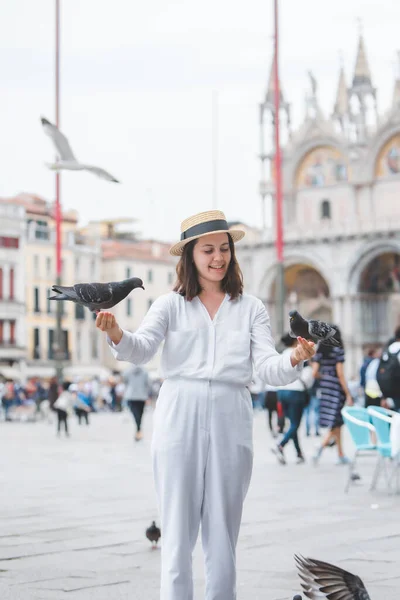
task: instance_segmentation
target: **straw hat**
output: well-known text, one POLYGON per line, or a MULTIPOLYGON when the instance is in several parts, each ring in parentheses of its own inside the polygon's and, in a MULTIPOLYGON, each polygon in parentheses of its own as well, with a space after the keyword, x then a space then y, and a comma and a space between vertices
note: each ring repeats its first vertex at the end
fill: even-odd
POLYGON ((182 254, 184 246, 191 241, 210 234, 228 232, 234 242, 241 240, 246 233, 242 230, 229 228, 226 218, 223 212, 216 210, 212 210, 199 213, 184 220, 181 224, 181 232, 180 241, 172 246, 169 251, 171 255, 178 256, 182 254))

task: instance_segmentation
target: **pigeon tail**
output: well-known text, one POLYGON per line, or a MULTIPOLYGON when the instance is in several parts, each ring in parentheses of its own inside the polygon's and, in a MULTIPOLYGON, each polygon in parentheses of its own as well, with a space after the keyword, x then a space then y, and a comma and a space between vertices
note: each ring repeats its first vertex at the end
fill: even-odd
POLYGON ((58 294, 58 295, 53 296, 49 296, 48 299, 51 300, 58 300, 56 301, 64 300, 68 300, 70 299, 67 295, 59 293, 58 294))

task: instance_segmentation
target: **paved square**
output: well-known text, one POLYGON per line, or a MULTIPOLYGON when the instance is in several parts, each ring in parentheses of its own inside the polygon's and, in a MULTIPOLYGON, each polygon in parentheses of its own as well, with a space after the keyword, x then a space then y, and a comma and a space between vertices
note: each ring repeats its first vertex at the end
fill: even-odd
MULTIPOLYGON (((152 413, 149 408, 144 415, 144 441, 139 443, 133 442, 133 423, 129 413, 92 415, 90 427, 79 427, 71 417, 71 438, 56 438, 54 423, 0 423, 0 600, 154 600, 158 599, 160 551, 152 551, 143 531, 157 515, 150 461, 150 445, 152 413)), ((255 458, 252 482, 246 503, 238 550, 238 600, 289 600, 301 590, 293 559, 294 552, 332 562, 362 576, 374 600, 398 600, 400 587, 400 496, 387 495, 383 481, 375 494, 368 491, 375 458, 361 459, 359 470, 363 480, 344 495, 346 468, 335 466, 336 453, 334 449, 327 450, 318 469, 310 464, 296 465, 293 448, 287 448, 288 466, 279 466, 270 451, 272 440, 266 426, 265 413, 255 413, 255 458)), ((202 551, 199 544, 194 555, 195 600, 204 598, 202 551)), ((306 456, 311 457, 316 439, 302 437, 306 456)), ((351 451, 351 442, 346 439, 346 448, 351 451)))

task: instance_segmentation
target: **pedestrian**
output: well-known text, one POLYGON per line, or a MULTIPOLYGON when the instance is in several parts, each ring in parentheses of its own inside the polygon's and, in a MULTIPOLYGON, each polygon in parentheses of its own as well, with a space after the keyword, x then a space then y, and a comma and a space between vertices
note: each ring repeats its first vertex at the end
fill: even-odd
POLYGON ((60 436, 61 432, 61 427, 64 426, 65 435, 69 438, 68 423, 68 417, 72 410, 73 406, 73 397, 71 392, 69 391, 70 383, 69 381, 64 381, 62 385, 62 391, 56 400, 53 405, 53 410, 55 410, 57 414, 57 435, 60 436))
POLYGON ((318 379, 319 383, 320 397, 320 427, 327 427, 327 432, 323 438, 320 447, 313 458, 314 464, 318 464, 320 458, 324 449, 328 446, 333 438, 338 451, 338 465, 349 463, 349 459, 344 455, 342 444, 341 431, 343 423, 341 411, 345 403, 348 405, 353 405, 353 399, 348 388, 344 372, 345 353, 340 330, 335 324, 337 331, 336 338, 340 340, 341 347, 333 347, 320 342, 313 364, 313 371, 314 377, 318 379))
POLYGON ((139 442, 142 438, 141 426, 145 403, 148 399, 150 394, 149 378, 147 373, 143 368, 138 365, 134 365, 123 374, 125 386, 123 397, 123 401, 127 402, 127 404, 132 414, 136 424, 135 440, 139 442))
POLYGON ((265 387, 265 405, 267 413, 267 417, 268 425, 270 431, 273 438, 277 437, 278 433, 282 434, 284 430, 284 418, 282 409, 280 415, 280 407, 281 409, 280 403, 278 407, 278 401, 276 388, 267 384, 265 387), (272 420, 273 415, 276 411, 277 415, 277 432, 275 429, 272 420))
POLYGON ((267 312, 262 301, 243 292, 242 275, 236 258, 234 244, 244 236, 243 230, 230 230, 223 212, 214 210, 191 217, 182 222, 180 241, 172 246, 169 253, 180 258, 177 267, 177 282, 174 291, 160 297, 152 305, 138 330, 134 334, 121 329, 112 313, 105 311, 98 314, 95 326, 107 333, 109 343, 117 359, 143 365, 150 360, 164 340, 161 362, 163 382, 154 413, 154 427, 152 443, 153 471, 163 534, 161 581, 161 600, 188 600, 193 597, 192 554, 201 524, 203 550, 205 555, 206 599, 233 600, 236 596, 236 548, 244 501, 250 481, 253 461, 252 430, 253 411, 249 388, 254 368, 263 381, 275 385, 284 385, 298 378, 302 362, 315 354, 314 345, 303 338, 290 355, 281 356, 275 350, 267 312))
MULTIPOLYGON (((284 436, 278 444, 272 448, 272 450, 281 464, 286 464, 286 459, 284 453, 284 448, 291 439, 294 445, 297 456, 297 464, 301 464, 305 462, 305 458, 300 446, 298 436, 298 430, 300 426, 303 412, 308 400, 308 390, 313 384, 313 376, 311 366, 305 366, 300 376, 294 381, 284 386, 278 388, 277 394, 278 398, 282 405, 285 415, 289 418, 290 424, 289 428, 284 436)), ((282 354, 290 356, 293 351, 299 344, 298 340, 287 334, 281 337, 281 341, 286 347, 282 354)))

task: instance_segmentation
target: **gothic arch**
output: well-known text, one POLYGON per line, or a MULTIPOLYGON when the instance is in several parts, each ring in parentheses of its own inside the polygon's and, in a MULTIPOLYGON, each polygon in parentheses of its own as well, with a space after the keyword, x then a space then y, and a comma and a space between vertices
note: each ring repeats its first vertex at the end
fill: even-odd
MULTIPOLYGON (((298 265, 304 265, 317 272, 326 283, 329 293, 331 289, 331 283, 329 275, 325 271, 325 265, 321 258, 317 255, 313 254, 313 257, 311 258, 303 254, 294 254, 286 257, 284 263, 285 271, 291 267, 298 265)), ((264 300, 270 300, 271 291, 276 277, 276 263, 272 263, 268 268, 259 282, 258 286, 257 295, 264 300)))
POLYGON ((375 137, 371 140, 365 164, 365 176, 370 180, 376 179, 376 175, 377 163, 380 156, 386 145, 394 138, 399 135, 400 137, 400 123, 389 123, 377 133, 375 137))
POLYGON ((381 242, 383 241, 373 242, 367 246, 363 246, 356 255, 348 272, 348 283, 347 287, 350 295, 355 295, 358 293, 361 276, 364 271, 373 260, 382 254, 394 252, 396 253, 400 253, 400 242, 393 240, 394 241, 381 242))
POLYGON ((309 154, 321 148, 329 148, 343 157, 347 165, 348 163, 348 156, 345 148, 334 137, 322 136, 311 139, 299 145, 294 151, 292 155, 293 157, 289 166, 285 174, 285 182, 287 187, 296 189, 296 178, 300 167, 309 154))

